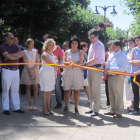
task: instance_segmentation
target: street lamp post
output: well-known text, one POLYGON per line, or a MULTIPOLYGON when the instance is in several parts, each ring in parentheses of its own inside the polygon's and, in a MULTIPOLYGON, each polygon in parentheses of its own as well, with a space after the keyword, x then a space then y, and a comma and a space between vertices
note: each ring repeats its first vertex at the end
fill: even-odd
MULTIPOLYGON (((114 6, 108 6, 108 7, 104 6, 105 7, 99 6, 95 6, 96 8, 93 14, 99 15, 100 14, 97 9, 97 7, 99 7, 103 9, 104 11, 104 22, 106 22, 106 12, 109 7, 112 7, 113 7, 113 11, 110 13, 112 16, 116 16, 117 15, 117 11, 116 13, 115 8, 117 6, 112 5, 114 6)), ((106 48, 106 28, 104 28, 104 44, 106 48)))

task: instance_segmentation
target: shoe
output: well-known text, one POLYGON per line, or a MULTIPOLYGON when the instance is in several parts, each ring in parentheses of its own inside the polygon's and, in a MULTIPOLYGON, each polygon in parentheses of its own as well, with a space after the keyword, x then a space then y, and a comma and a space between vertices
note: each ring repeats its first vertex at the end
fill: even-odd
POLYGON ((20 109, 18 110, 16 110, 12 112, 21 113, 25 113, 25 111, 23 111, 20 109))
POLYGON ((114 115, 114 113, 108 112, 106 113, 103 114, 105 115, 114 115))
POLYGON ((128 112, 132 112, 133 108, 132 110, 130 105, 129 107, 127 107, 128 112))
POLYGON ((57 106, 56 104, 55 109, 57 109, 62 108, 62 104, 61 103, 57 103, 57 106))
POLYGON ((50 113, 48 112, 44 112, 43 110, 43 114, 47 116, 50 116, 50 113))
POLYGON ((29 106, 28 110, 31 111, 32 111, 33 107, 31 106, 29 106))
POLYGON ((9 110, 5 110, 3 113, 6 115, 10 115, 10 114, 9 110))
POLYGON ((78 116, 79 116, 78 108, 75 108, 75 115, 78 116))
POLYGON ((34 106, 33 109, 35 111, 37 111, 38 110, 36 106, 34 106))
POLYGON ((68 112, 68 109, 69 108, 65 107, 62 113, 65 114, 69 113, 68 112))
POLYGON ((94 112, 90 115, 93 116, 98 116, 98 113, 96 112, 94 112))
POLYGON ((86 114, 90 114, 94 112, 91 110, 88 111, 84 113, 86 114))
POLYGON ((130 115, 138 115, 138 111, 134 110, 131 110, 133 111, 128 114, 130 115))
POLYGON ((118 118, 122 117, 122 115, 116 114, 112 117, 114 118, 118 118))
POLYGON ((53 115, 54 113, 55 112, 49 111, 50 115, 53 115))

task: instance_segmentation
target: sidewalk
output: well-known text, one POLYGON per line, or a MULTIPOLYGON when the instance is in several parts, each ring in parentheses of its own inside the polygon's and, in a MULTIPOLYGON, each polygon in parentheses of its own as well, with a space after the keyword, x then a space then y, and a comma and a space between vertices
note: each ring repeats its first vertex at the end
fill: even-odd
MULTIPOLYGON (((27 111, 28 105, 28 101, 27 103, 26 95, 21 95, 21 108, 27 112, 24 114, 13 113, 10 109, 11 115, 8 116, 4 115, 1 106, 1 93, 0 96, 0 140, 140 140, 140 115, 134 116, 130 116, 125 108, 130 105, 130 102, 124 101, 125 110, 122 118, 116 119, 112 118, 112 116, 104 116, 103 113, 109 111, 109 109, 106 105, 106 98, 104 90, 104 84, 102 84, 101 108, 99 116, 93 117, 85 113, 89 108, 89 104, 85 92, 81 90, 79 106, 79 110, 80 116, 78 117, 74 115, 74 104, 70 103, 69 113, 65 115, 62 115, 62 109, 54 109, 55 104, 56 106, 55 97, 52 93, 52 109, 55 113, 54 116, 48 117, 42 114, 42 107, 41 92, 38 98, 38 111, 27 111)), ((64 107, 64 100, 63 105, 64 107)))

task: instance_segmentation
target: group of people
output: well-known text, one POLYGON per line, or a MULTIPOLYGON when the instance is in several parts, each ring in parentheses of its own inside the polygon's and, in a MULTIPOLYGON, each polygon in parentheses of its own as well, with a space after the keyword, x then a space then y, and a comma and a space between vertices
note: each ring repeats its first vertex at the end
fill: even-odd
POLYGON ((25 42, 26 48, 23 52, 19 46, 14 44, 14 36, 12 33, 8 32, 5 37, 6 41, 3 45, 0 46, 0 51, 1 59, 2 63, 19 63, 19 58, 23 58, 23 63, 31 63, 33 64, 26 64, 23 69, 21 73, 21 79, 19 76, 19 72, 18 65, 3 65, 2 68, 2 107, 5 115, 10 115, 9 108, 9 92, 10 90, 12 104, 12 108, 14 112, 23 113, 25 112, 20 109, 19 88, 20 87, 16 85, 22 84, 26 85, 26 90, 29 107, 28 109, 36 111, 37 107, 38 85, 40 85, 40 89, 43 93, 42 94, 42 98, 43 106, 42 110, 44 115, 49 116, 55 114, 51 109, 51 92, 55 89, 56 104, 55 109, 58 109, 62 107, 62 99, 66 100, 65 101, 65 106, 62 113, 64 114, 68 113, 69 109, 69 103, 70 97, 73 91, 75 108, 74 109, 76 116, 79 116, 78 106, 79 102, 80 91, 85 85, 85 89, 90 105, 90 110, 84 113, 90 114, 93 116, 98 116, 100 108, 101 100, 101 81, 103 78, 105 82, 107 101, 107 105, 110 105, 110 112, 105 113, 104 115, 113 115, 114 118, 121 118, 124 109, 123 94, 124 86, 125 84, 126 99, 131 101, 132 104, 127 108, 131 115, 139 114, 139 87, 132 81, 133 77, 126 76, 124 85, 124 75, 112 74, 108 73, 108 71, 117 71, 133 73, 137 77, 136 79, 139 83, 140 81, 140 35, 136 35, 135 39, 131 38, 129 42, 130 49, 126 52, 126 56, 121 50, 121 42, 118 40, 109 41, 108 46, 109 52, 105 53, 105 47, 99 39, 99 32, 95 29, 91 29, 88 33, 89 39, 91 43, 88 50, 88 44, 84 42, 80 42, 79 38, 76 36, 72 36, 69 42, 65 41, 63 44, 63 50, 58 46, 51 36, 47 34, 43 37, 44 39, 44 44, 42 50, 40 60, 39 57, 38 52, 34 47, 34 39, 27 39, 26 44, 25 42), (75 65, 85 66, 97 68, 104 68, 104 73, 99 71, 95 71, 90 69, 83 69, 75 65), (34 93, 34 103, 32 106, 31 97, 31 85, 33 85, 34 93), (62 64, 62 67, 57 67, 53 64, 62 64), (34 64, 40 62, 43 64, 41 66, 34 64), (86 52, 88 51, 88 56, 87 56, 86 52), (132 90, 131 87, 131 82, 132 84, 132 90), (136 43, 138 45, 135 47, 136 43), (70 64, 73 62, 73 65, 70 64))

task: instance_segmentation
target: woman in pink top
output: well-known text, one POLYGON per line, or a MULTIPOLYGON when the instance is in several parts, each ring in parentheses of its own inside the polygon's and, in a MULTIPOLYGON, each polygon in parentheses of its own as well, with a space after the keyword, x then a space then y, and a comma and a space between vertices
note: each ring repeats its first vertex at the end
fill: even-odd
MULTIPOLYGON (((28 64, 30 65, 25 65, 22 73, 21 78, 20 84, 22 84, 26 85, 26 89, 27 97, 29 105, 29 108, 28 108, 31 112, 32 108, 35 112, 37 109, 37 100, 38 92, 39 76, 39 70, 38 65, 28 64), (34 93, 34 106, 32 106, 31 97, 31 85, 33 85, 34 93)), ((38 51, 34 49, 34 40, 32 39, 28 39, 25 44, 27 49, 23 52, 25 52, 25 54, 23 58, 24 63, 38 63, 38 51)))

